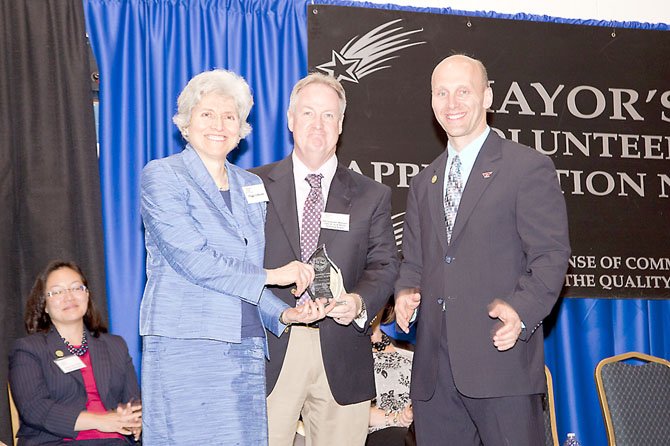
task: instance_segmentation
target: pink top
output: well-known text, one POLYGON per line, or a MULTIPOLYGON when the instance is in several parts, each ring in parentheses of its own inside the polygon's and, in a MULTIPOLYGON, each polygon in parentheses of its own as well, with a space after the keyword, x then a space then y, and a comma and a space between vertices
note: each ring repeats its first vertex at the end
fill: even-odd
MULTIPOLYGON (((96 413, 106 413, 107 411, 102 402, 98 391, 93 372, 89 353, 88 351, 83 355, 79 357, 87 367, 80 369, 87 394, 86 411, 96 413)), ((122 439, 126 437, 114 432, 110 433, 94 430, 83 430, 78 433, 76 440, 105 439, 117 438, 122 439)), ((71 441, 74 439, 64 439, 64 441, 71 441)))

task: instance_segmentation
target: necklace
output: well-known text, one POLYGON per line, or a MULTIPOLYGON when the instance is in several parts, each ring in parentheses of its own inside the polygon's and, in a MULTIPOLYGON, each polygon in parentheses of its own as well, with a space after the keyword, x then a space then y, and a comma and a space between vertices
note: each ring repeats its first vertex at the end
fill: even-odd
POLYGON ((222 176, 220 176, 220 181, 215 181, 219 191, 225 191, 229 189, 228 178, 227 170, 225 168, 222 176))
POLYGON ((82 337, 82 341, 80 347, 73 347, 66 339, 61 336, 61 338, 65 344, 69 352, 74 355, 79 357, 85 355, 88 350, 88 344, 86 334, 84 330, 82 337))
POLYGON ((383 332, 382 331, 381 340, 382 341, 376 342, 372 342, 372 348, 378 352, 385 350, 387 346, 391 345, 391 340, 389 336, 388 336, 383 332))

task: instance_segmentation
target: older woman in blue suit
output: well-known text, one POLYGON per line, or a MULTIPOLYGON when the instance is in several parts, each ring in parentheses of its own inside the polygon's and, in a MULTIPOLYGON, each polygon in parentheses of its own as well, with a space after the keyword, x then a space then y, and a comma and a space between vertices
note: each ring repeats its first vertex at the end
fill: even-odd
POLYGON ((143 442, 147 445, 267 445, 265 378, 266 329, 280 336, 288 323, 306 323, 323 318, 329 308, 311 301, 300 307, 289 307, 266 289, 266 285, 291 286, 299 296, 314 278, 312 267, 296 261, 274 270, 263 270, 264 228, 267 196, 260 178, 228 162, 225 158, 252 129, 246 121, 253 102, 249 87, 240 76, 224 69, 200 73, 190 81, 178 98, 178 110, 173 119, 188 144, 181 153, 151 162, 144 168, 141 184, 141 212, 144 223, 147 254, 147 282, 140 310, 140 331, 143 338, 142 384, 143 398, 143 442))

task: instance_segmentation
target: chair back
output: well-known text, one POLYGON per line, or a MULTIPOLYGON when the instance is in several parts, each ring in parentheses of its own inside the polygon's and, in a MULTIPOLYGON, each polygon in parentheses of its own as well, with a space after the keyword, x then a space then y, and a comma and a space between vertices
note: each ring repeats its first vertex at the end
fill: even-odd
POLYGON ((637 352, 630 352, 604 359, 596 366, 595 379, 610 446, 670 445, 670 361, 637 352), (643 361, 641 366, 624 361, 633 359, 643 361))
POLYGON ((12 397, 11 389, 9 383, 7 383, 7 387, 11 418, 12 434, 13 444, 16 446, 18 441, 17 435, 19 428, 19 414, 12 397))
POLYGON ((543 403, 544 426, 545 436, 545 446, 559 446, 555 410, 554 395, 552 375, 548 367, 545 364, 545 375, 547 383, 547 393, 545 396, 543 403))

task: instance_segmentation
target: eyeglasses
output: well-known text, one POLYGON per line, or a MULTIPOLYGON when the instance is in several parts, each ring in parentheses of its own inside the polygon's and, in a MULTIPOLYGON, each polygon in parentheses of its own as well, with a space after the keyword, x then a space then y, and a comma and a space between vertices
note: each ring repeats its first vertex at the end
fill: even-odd
POLYGON ((62 299, 69 293, 76 297, 80 297, 84 295, 87 291, 87 286, 83 285, 73 287, 69 288, 57 288, 45 293, 46 296, 50 298, 62 299))

